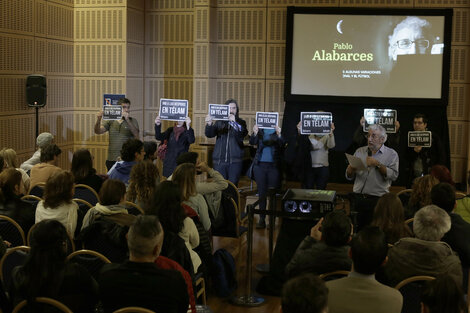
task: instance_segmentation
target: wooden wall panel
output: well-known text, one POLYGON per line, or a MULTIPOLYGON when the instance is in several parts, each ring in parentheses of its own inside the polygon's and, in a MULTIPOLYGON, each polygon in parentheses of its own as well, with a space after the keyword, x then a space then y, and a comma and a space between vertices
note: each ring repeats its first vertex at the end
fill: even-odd
POLYGON ((3 0, 5 1, 0 1, 0 32, 9 32, 17 34, 30 35, 34 35, 33 24, 33 15, 34 9, 33 0, 25 0, 7 1, 3 0))

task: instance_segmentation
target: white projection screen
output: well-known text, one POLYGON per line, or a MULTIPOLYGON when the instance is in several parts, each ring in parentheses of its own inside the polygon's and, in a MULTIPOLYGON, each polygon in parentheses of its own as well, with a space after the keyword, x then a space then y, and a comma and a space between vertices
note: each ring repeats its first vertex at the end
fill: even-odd
POLYGON ((289 7, 286 37, 286 68, 285 95, 286 101, 297 100, 319 102, 346 102, 407 104, 447 104, 448 93, 452 10, 423 10, 321 9, 289 7))

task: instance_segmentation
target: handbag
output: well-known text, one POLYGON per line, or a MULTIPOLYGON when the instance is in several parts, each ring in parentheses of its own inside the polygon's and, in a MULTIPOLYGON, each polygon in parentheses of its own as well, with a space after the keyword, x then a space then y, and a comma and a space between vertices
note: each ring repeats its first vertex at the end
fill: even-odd
POLYGON ((166 155, 167 149, 167 141, 165 138, 164 142, 159 145, 157 149, 157 156, 162 160, 164 160, 166 155))

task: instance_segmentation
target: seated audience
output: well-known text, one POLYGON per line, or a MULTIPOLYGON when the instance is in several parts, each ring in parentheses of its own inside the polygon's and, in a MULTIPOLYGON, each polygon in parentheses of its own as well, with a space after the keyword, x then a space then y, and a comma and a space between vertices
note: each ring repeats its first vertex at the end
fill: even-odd
POLYGON ((149 160, 152 162, 154 162, 157 158, 157 142, 153 141, 143 141, 145 153, 144 160, 149 160))
POLYGON ((43 220, 48 219, 53 219, 57 220, 63 224, 70 236, 74 236, 77 224, 78 212, 78 205, 72 200, 73 196, 74 179, 72 174, 69 171, 62 170, 52 175, 47 181, 44 190, 44 200, 40 201, 37 206, 35 216, 35 222, 38 223, 43 220))
POLYGON ((430 175, 434 176, 435 177, 441 182, 449 183, 451 185, 455 187, 455 183, 449 170, 446 166, 438 164, 434 165, 433 165, 430 171, 430 175))
POLYGON ((15 267, 12 273, 12 286, 10 294, 14 305, 25 299, 32 299, 36 297, 47 297, 55 299, 63 303, 73 311, 78 313, 82 312, 86 313, 93 312, 98 301, 98 286, 96 282, 87 270, 80 265, 70 262, 66 262, 67 240, 67 232, 63 225, 55 220, 45 220, 37 224, 31 233, 30 242, 31 249, 24 265, 15 267))
POLYGON ((22 182, 20 186, 20 193, 24 195, 25 193, 26 195, 30 188, 30 178, 28 174, 22 169, 17 167, 17 156, 15 150, 11 149, 3 149, 0 151, 0 155, 2 155, 4 159, 4 167, 7 168, 12 168, 16 169, 21 173, 22 177, 22 182))
POLYGON ((144 207, 147 202, 149 201, 160 181, 160 176, 157 168, 155 164, 148 160, 141 162, 137 163, 132 169, 130 175, 129 184, 126 196, 128 200, 137 204, 141 207, 144 207))
POLYGON ((121 180, 126 186, 129 184, 129 179, 131 170, 134 165, 138 162, 144 160, 145 153, 142 141, 135 139, 128 139, 123 145, 121 151, 121 161, 116 162, 108 172, 109 178, 121 180))
POLYGON ((422 313, 462 313, 467 312, 467 310, 463 292, 460 287, 450 275, 438 275, 435 280, 428 281, 425 285, 424 289, 421 294, 421 303, 422 313))
POLYGON ((464 197, 456 200, 456 206, 454 212, 455 213, 459 215, 468 223, 470 223, 470 170, 467 174, 467 196, 464 197))
POLYGON ((4 169, 0 174, 0 215, 4 215, 10 217, 18 223, 26 234, 35 222, 35 209, 33 205, 20 199, 20 187, 22 174, 17 170, 13 168, 4 169))
POLYGON ((199 193, 197 193, 195 180, 196 178, 196 168, 194 164, 188 163, 183 163, 177 167, 173 173, 172 177, 172 181, 176 183, 181 188, 182 192, 182 198, 183 202, 192 208, 198 215, 200 220, 203 225, 205 230, 208 231, 211 226, 211 221, 209 217, 208 207, 206 201, 203 196, 199 193))
POLYGON ((20 165, 20 168, 24 170, 25 171, 30 171, 33 166, 43 161, 40 160, 41 153, 46 146, 52 144, 54 139, 54 137, 51 133, 45 132, 42 133, 37 136, 36 141, 36 145, 38 148, 30 159, 27 160, 20 165))
POLYGON ((389 193, 382 196, 379 200, 374 210, 374 216, 371 225, 379 227, 385 233, 386 237, 387 243, 392 245, 400 239, 404 237, 412 237, 413 235, 409 227, 404 222, 404 209, 398 196, 392 193, 389 193))
POLYGON ((41 151, 40 162, 32 167, 30 171, 30 188, 32 188, 39 183, 44 183, 54 174, 62 170, 57 166, 58 162, 58 157, 62 151, 56 144, 51 144, 44 147, 41 151))
POLYGON ((288 281, 283 287, 281 298, 281 313, 328 313, 328 290, 322 280, 313 274, 305 274, 288 281))
POLYGON ((423 207, 431 204, 431 198, 430 194, 433 186, 439 183, 438 179, 433 176, 429 175, 424 175, 424 176, 416 178, 413 183, 412 192, 406 208, 405 214, 405 218, 409 218, 413 217, 416 212, 423 207))
POLYGON ((188 309, 188 296, 186 284, 179 271, 159 269, 155 263, 162 247, 164 234, 163 230, 156 216, 148 215, 138 215, 134 224, 130 227, 127 239, 130 255, 129 260, 121 264, 108 264, 103 267, 99 280, 99 289, 105 313, 112 312, 122 307, 137 306, 146 308, 156 312, 175 313, 186 313, 188 309))
POLYGON ((462 270, 459 258, 447 243, 440 241, 444 234, 450 230, 451 222, 449 215, 443 210, 435 205, 429 205, 420 209, 414 216, 413 229, 416 238, 403 238, 388 250, 388 261, 384 269, 385 276, 388 282, 391 286, 395 286, 401 281, 412 276, 421 275, 436 276, 440 274, 450 274, 460 285, 462 282, 462 270))
POLYGON ((446 211, 450 217, 451 223, 450 229, 444 236, 442 240, 450 245, 453 250, 458 254, 463 267, 470 267, 470 224, 463 220, 460 215, 453 213, 456 204, 454 187, 448 183, 440 183, 433 187, 431 193, 432 203, 437 206, 446 211))
POLYGON ((75 184, 83 184, 92 187, 98 194, 103 183, 103 179, 95 173, 97 172, 93 167, 93 158, 89 150, 85 149, 80 149, 75 151, 72 158, 71 171, 74 176, 75 180, 75 184))
POLYGON ((326 282, 326 285, 329 290, 328 301, 329 313, 355 313, 359 312, 364 313, 400 313, 402 308, 403 298, 399 291, 380 283, 375 279, 374 275, 386 261, 388 247, 384 233, 377 227, 373 227, 369 226, 360 231, 351 241, 350 255, 352 259, 352 271, 348 277, 338 279, 326 282))
POLYGON ((348 255, 349 246, 348 245, 351 239, 352 233, 352 225, 350 220, 344 211, 337 210, 329 213, 323 218, 311 229, 311 233, 300 244, 291 260, 286 267, 286 272, 288 277, 293 277, 306 272, 310 273, 319 274, 325 273, 337 270, 351 270, 351 260, 348 255))

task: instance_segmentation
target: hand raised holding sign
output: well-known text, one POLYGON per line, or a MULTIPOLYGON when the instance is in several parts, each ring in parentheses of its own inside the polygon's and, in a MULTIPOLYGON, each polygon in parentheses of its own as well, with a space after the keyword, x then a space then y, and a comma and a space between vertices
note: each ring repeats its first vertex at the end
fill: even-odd
POLYGON ((155 119, 155 123, 157 126, 161 125, 161 121, 160 116, 157 116, 155 119))
POLYGON ((191 120, 189 116, 185 119, 187 129, 189 129, 190 128, 191 120))
POLYGON ((253 128, 253 132, 255 136, 257 135, 259 130, 258 125, 254 125, 253 128))
POLYGON ((297 125, 298 133, 301 134, 301 121, 299 121, 299 123, 297 125))
POLYGON ((279 137, 281 134, 281 129, 278 125, 276 128, 276 133, 279 137))
POLYGON ((207 116, 206 114, 205 121, 207 125, 212 125, 212 121, 213 121, 212 117, 209 113, 207 116))

